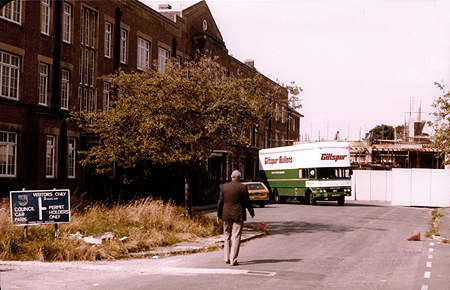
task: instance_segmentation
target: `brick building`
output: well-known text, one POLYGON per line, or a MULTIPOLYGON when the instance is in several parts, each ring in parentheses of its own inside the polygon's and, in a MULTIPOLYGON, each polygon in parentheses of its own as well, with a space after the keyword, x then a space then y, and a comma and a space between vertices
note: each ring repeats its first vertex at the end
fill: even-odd
MULTIPOLYGON (((191 57, 198 51, 207 51, 218 57, 218 61, 226 68, 228 74, 243 72, 251 74, 257 72, 251 63, 243 63, 229 55, 225 43, 206 3, 202 1, 181 11, 172 11, 168 5, 157 11, 136 0, 101 1, 97 0, 29 1, 13 0, 0 9, 0 194, 4 195, 10 190, 25 188, 40 189, 58 187, 80 188, 88 182, 88 176, 78 163, 77 152, 93 139, 85 136, 67 119, 71 111, 82 110, 86 111, 103 110, 109 106, 110 85, 106 76, 119 69, 126 71, 138 71, 150 67, 163 72, 168 59, 175 58, 181 62, 191 57)), ((249 129, 249 136, 255 149, 284 145, 299 138, 300 114, 284 105, 287 97, 287 91, 275 109, 279 112, 274 120, 268 120, 262 130, 249 129)), ((250 180, 256 176, 257 162, 255 155, 230 157, 226 151, 217 150, 208 166, 210 174, 222 182, 233 168, 241 168, 250 180)))

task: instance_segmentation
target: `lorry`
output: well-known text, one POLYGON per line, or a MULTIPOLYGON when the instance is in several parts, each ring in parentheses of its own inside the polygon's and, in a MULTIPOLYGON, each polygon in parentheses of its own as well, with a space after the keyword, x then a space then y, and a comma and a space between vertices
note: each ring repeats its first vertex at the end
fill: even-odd
POLYGON ((352 171, 350 167, 350 152, 348 142, 335 142, 319 142, 298 144, 296 145, 262 149, 259 152, 259 163, 260 177, 268 186, 273 198, 277 203, 281 203, 285 202, 287 198, 294 198, 301 202, 308 204, 315 205, 318 200, 336 200, 340 206, 345 204, 345 196, 351 196, 351 177, 352 171))

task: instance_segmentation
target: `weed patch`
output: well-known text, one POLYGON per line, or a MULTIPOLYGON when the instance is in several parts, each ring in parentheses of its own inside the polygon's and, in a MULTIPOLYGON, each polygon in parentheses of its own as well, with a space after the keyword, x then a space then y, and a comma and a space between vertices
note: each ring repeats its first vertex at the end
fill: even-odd
POLYGON ((72 207, 71 223, 59 225, 59 237, 54 239, 53 225, 29 226, 27 240, 23 240, 23 227, 11 226, 9 210, 9 202, 6 198, 0 202, 0 260, 7 260, 70 261, 75 260, 109 260, 128 257, 133 253, 150 250, 155 247, 172 245, 182 241, 190 241, 200 237, 216 236, 220 231, 213 218, 198 214, 191 217, 187 217, 183 208, 177 207, 172 203, 148 198, 139 200, 123 205, 119 204, 111 206, 96 203, 83 207, 76 205, 72 207), (116 238, 104 242, 100 245, 93 245, 71 236, 78 232, 84 236, 92 236, 112 231, 116 238), (127 237, 123 241, 119 239, 123 237, 127 237))

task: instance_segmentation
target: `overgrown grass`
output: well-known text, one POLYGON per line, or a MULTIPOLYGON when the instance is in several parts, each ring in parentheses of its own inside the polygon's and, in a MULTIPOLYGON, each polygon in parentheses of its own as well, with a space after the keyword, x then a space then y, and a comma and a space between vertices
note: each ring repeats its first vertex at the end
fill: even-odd
POLYGON ((12 226, 10 220, 9 199, 0 200, 0 260, 7 260, 69 261, 74 260, 96 260, 113 259, 129 257, 131 253, 150 250, 155 247, 171 245, 181 241, 188 241, 201 237, 205 237, 219 234, 220 231, 213 218, 197 214, 190 218, 185 216, 184 208, 176 207, 173 203, 149 199, 138 200, 124 205, 116 205, 109 207, 100 203, 90 204, 81 210, 79 204, 72 207, 79 209, 72 213, 70 224, 59 224, 59 237, 55 239, 53 225, 29 226, 27 240, 23 240, 23 227, 12 226), (69 235, 78 232, 84 236, 91 236, 107 232, 113 232, 117 238, 108 241, 104 241, 102 245, 92 245, 69 235), (119 241, 123 237, 129 237, 123 241, 119 241))

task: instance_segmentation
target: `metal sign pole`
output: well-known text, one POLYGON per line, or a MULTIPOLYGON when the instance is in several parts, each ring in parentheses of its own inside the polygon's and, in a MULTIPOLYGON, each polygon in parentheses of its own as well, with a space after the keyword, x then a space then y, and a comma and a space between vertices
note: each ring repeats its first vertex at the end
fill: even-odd
POLYGON ((59 233, 59 230, 58 225, 56 222, 54 225, 54 237, 57 238, 59 233))
POLYGON ((24 239, 27 240, 28 232, 28 226, 24 226, 24 239))

